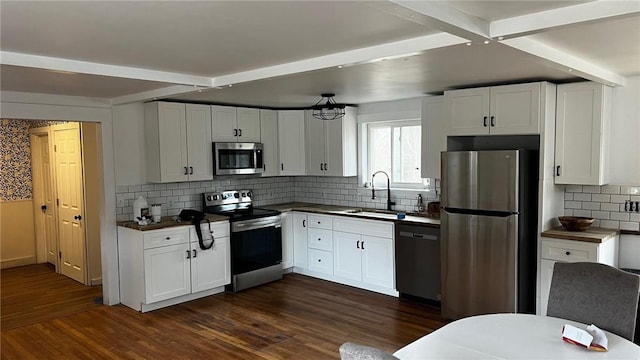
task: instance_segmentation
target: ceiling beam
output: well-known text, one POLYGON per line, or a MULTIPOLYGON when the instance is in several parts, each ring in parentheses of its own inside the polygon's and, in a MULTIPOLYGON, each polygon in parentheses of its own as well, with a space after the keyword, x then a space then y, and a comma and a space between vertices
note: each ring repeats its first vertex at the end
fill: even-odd
POLYGON ((120 66, 67 59, 34 55, 4 51, 0 51, 0 64, 43 69, 64 72, 106 76, 138 80, 162 82, 164 83, 207 87, 211 86, 211 78, 186 74, 160 71, 131 67, 120 66))
POLYGON ((535 13, 494 21, 490 25, 490 37, 495 38, 502 37, 506 39, 515 37, 519 37, 556 29, 561 27, 592 22, 612 19, 640 14, 640 1, 604 1, 600 0, 535 13))
POLYGON ((583 60, 581 58, 553 48, 543 43, 524 37, 508 39, 499 42, 535 56, 547 64, 556 68, 576 75, 583 78, 596 82, 612 86, 625 86, 625 77, 583 60))
POLYGON ((466 39, 446 33, 439 33, 410 39, 387 43, 369 47, 346 51, 318 57, 252 70, 212 78, 212 86, 217 87, 296 74, 311 71, 342 66, 349 66, 368 63, 384 59, 415 55, 423 51, 465 43, 466 39))
POLYGON ((208 87, 202 87, 183 85, 176 85, 152 90, 126 95, 110 99, 110 103, 113 105, 119 105, 136 102, 141 102, 165 98, 177 95, 202 91, 204 89, 208 89, 208 87))
POLYGON ((392 0, 391 2, 427 17, 429 25, 434 27, 442 31, 476 42, 490 39, 490 25, 488 21, 465 13, 449 5, 442 1, 426 1, 404 0, 392 0))

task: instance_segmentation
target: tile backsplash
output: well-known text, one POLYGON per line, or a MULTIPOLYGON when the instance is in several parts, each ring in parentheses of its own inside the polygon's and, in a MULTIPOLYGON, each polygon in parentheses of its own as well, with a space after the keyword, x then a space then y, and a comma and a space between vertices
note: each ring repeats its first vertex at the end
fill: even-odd
MULTIPOLYGON (((331 205, 350 206, 361 208, 386 208, 386 189, 376 189, 376 199, 371 199, 371 189, 360 187, 356 177, 276 177, 264 178, 253 176, 229 176, 227 177, 217 177, 212 181, 208 181, 120 186, 116 187, 116 213, 118 221, 130 220, 133 212, 133 201, 139 196, 143 196, 149 205, 154 204, 162 204, 162 216, 176 216, 183 208, 202 209, 201 193, 219 191, 231 189, 248 189, 254 192, 254 205, 259 206, 296 201, 331 205)), ((396 202, 393 210, 404 211, 416 211, 417 193, 422 194, 425 207, 427 202, 437 199, 436 192, 402 190, 398 191, 393 190, 391 200, 396 202)), ((439 181, 435 180, 435 189, 439 191, 439 181)))
POLYGON ((640 187, 633 187, 617 185, 589 186, 583 185, 569 185, 565 187, 565 215, 593 217, 595 220, 593 225, 600 227, 636 231, 640 231, 640 211, 636 211, 635 206, 633 212, 625 211, 625 201, 631 201, 635 202, 640 201, 640 187))

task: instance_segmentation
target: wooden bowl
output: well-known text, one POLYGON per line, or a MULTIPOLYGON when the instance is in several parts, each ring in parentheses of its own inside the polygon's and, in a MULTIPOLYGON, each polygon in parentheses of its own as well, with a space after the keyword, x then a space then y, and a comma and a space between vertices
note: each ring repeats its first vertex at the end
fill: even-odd
POLYGON ((569 216, 561 216, 557 218, 565 229, 569 231, 583 231, 587 228, 593 223, 594 219, 589 217, 569 216))

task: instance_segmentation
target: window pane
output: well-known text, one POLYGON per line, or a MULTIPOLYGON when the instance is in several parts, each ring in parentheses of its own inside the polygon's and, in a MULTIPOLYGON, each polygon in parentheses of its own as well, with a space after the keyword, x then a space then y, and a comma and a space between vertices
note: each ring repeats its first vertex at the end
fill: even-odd
MULTIPOLYGON (((391 128, 387 126, 388 127, 370 127, 369 136, 369 176, 376 172, 381 170, 387 172, 389 175, 391 168, 391 128)), ((376 184, 380 179, 386 186, 386 180, 383 175, 382 177, 376 177, 376 184)))
POLYGON ((421 131, 420 126, 405 126, 394 129, 394 172, 393 181, 403 183, 421 183, 422 181, 420 174, 421 142, 421 131))

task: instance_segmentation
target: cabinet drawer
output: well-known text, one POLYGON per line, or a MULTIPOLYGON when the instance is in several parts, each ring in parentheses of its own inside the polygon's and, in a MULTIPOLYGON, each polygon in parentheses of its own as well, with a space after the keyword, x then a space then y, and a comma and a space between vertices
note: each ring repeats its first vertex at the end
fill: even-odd
POLYGON ((314 249, 329 251, 333 251, 333 234, 331 230, 319 229, 309 228, 307 237, 308 241, 308 247, 314 249))
POLYGON ((334 221, 334 230, 344 232, 387 238, 393 238, 394 233, 393 222, 374 220, 357 220, 345 218, 342 218, 336 218, 334 221))
POLYGON ((325 251, 314 249, 308 249, 309 263, 309 270, 331 275, 333 274, 333 256, 332 252, 325 251))
POLYGON ((189 242, 189 230, 184 227, 178 230, 173 229, 165 230, 157 230, 143 235, 144 249, 156 248, 162 246, 175 245, 189 242))
MULTIPOLYGON (((213 233, 214 238, 229 237, 230 235, 230 227, 228 221, 223 221, 219 222, 211 222, 211 230, 213 233)), ((204 239, 209 239, 211 236, 209 232, 209 224, 205 222, 201 224, 201 228, 202 234, 204 239)), ((190 226, 190 237, 191 241, 198 241, 197 235, 194 226, 190 226)))
POLYGON ((597 248, 597 244, 582 243, 575 241, 548 241, 542 240, 541 258, 545 259, 568 262, 598 262, 597 248))
POLYGON ((317 215, 313 215, 309 214, 308 217, 308 227, 310 228, 314 228, 332 230, 332 217, 328 216, 317 215))

